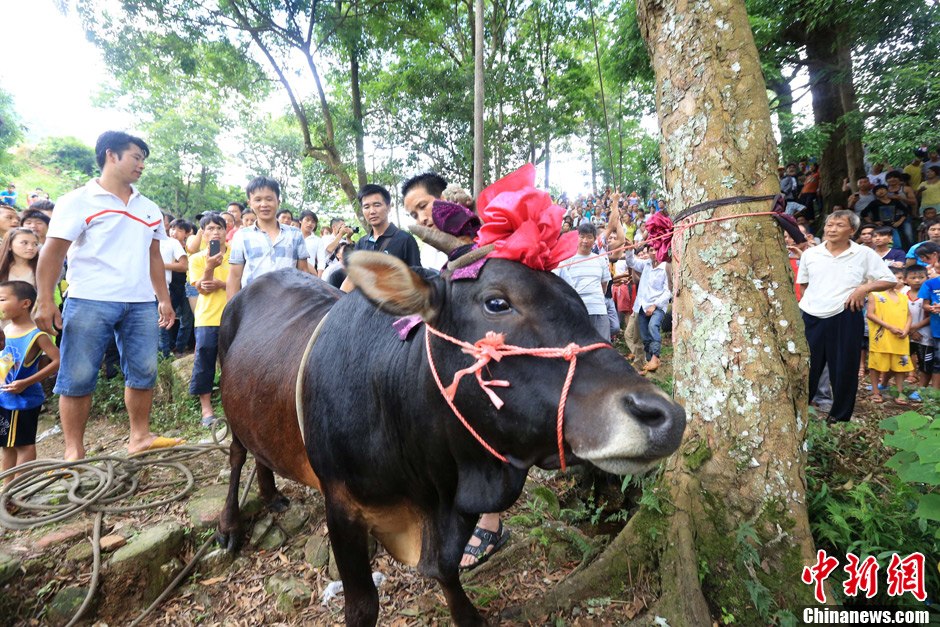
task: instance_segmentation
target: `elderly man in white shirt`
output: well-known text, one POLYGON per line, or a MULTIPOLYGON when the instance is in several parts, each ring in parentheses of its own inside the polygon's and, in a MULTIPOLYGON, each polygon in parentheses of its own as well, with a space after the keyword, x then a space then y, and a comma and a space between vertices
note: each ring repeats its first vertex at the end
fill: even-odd
POLYGON ((841 210, 833 213, 827 218, 824 230, 824 244, 809 249, 802 255, 796 281, 803 286, 804 293, 800 302, 810 354, 809 392, 811 396, 816 392, 823 369, 828 365, 833 395, 833 405, 828 419, 829 423, 849 421, 853 413, 858 383, 858 364, 860 360, 864 321, 862 309, 870 292, 886 290, 897 282, 886 263, 870 248, 856 244, 851 239, 859 227, 860 219, 853 211, 841 210))

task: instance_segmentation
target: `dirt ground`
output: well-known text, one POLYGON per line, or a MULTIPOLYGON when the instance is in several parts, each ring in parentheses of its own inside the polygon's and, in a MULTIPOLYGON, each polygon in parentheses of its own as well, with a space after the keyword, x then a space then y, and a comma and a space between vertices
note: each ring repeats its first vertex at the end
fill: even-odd
MULTIPOLYGON (((487 564, 463 577, 468 594, 493 624, 519 624, 505 613, 538 597, 577 568, 585 554, 594 555, 625 522, 622 508, 631 508, 630 489, 624 503, 620 483, 592 488, 578 470, 561 473, 532 470, 524 494, 503 518, 513 534, 509 544, 487 564)), ((305 561, 303 547, 311 534, 325 534, 321 495, 298 484, 278 482, 295 507, 305 507, 316 513, 305 528, 277 550, 264 551, 245 545, 233 565, 218 573, 199 569, 145 620, 143 625, 342 625, 342 596, 323 605, 322 594, 331 581, 327 568, 314 568, 305 561), (309 587, 309 599, 290 612, 280 608, 274 595, 265 592, 265 582, 272 576, 289 576, 309 587)), ((83 538, 37 551, 34 542, 49 531, 48 527, 30 531, 0 531, 0 549, 13 549, 39 560, 47 568, 34 568, 25 576, 8 585, 7 603, 0 610, 12 612, 14 625, 42 625, 42 604, 61 587, 88 583, 92 563, 67 563, 63 558, 66 551, 83 538)), ((381 606, 379 624, 396 626, 451 624, 444 600, 435 582, 421 578, 413 569, 400 566, 380 548, 373 562, 373 569, 387 577, 379 589, 381 606)), ((619 598, 596 598, 561 615, 546 616, 534 624, 569 625, 622 625, 639 615, 654 599, 654 592, 637 587, 619 598)), ((90 420, 86 441, 93 443, 88 455, 126 454, 126 425, 119 415, 110 419, 99 417, 90 420)), ((142 513, 105 516, 105 533, 138 528, 169 520, 186 521, 185 500, 142 513)), ((215 483, 227 483, 227 456, 219 450, 198 457, 190 464, 197 479, 197 488, 215 483)), ((889 401, 881 406, 869 402, 861 391, 857 419, 869 424, 903 410, 889 401)), ((39 443, 39 457, 54 458, 62 455, 62 435, 57 433, 39 443)), ((671 391, 669 351, 662 368, 652 378, 671 391)), ((56 416, 50 412, 42 417, 40 433, 56 425, 56 416)), ((178 430, 190 439, 201 432, 194 424, 178 430)))

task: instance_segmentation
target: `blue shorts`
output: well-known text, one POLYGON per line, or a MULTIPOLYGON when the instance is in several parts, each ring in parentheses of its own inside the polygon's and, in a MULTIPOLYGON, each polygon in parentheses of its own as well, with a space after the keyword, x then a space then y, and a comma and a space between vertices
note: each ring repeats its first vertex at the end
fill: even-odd
POLYGON ((149 302, 127 303, 89 300, 70 297, 66 299, 62 317, 61 361, 54 392, 66 396, 80 397, 93 393, 104 354, 112 338, 116 340, 126 387, 137 389, 152 389, 156 384, 159 329, 156 301, 149 302))

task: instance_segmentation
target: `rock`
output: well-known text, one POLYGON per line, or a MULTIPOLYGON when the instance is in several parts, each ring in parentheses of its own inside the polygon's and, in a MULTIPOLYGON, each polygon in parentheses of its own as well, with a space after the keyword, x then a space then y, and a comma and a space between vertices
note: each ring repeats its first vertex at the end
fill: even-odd
POLYGON ((257 545, 264 537, 270 529, 273 523, 273 516, 269 514, 255 522, 251 532, 250 541, 251 545, 257 545))
MULTIPOLYGON (((45 617, 47 624, 57 626, 66 624, 70 621, 83 602, 88 592, 88 588, 76 587, 62 588, 46 606, 46 612, 45 617)), ((93 615, 93 607, 89 607, 83 616, 87 617, 93 615)))
POLYGON ((228 486, 223 484, 214 484, 201 489, 192 495, 186 507, 186 511, 192 526, 202 529, 214 527, 218 523, 219 517, 224 507, 227 496, 228 486))
POLYGON ((286 613, 294 613, 297 609, 310 600, 312 592, 309 586, 296 578, 274 575, 268 579, 265 585, 265 591, 269 594, 276 597, 276 605, 279 610, 286 613))
POLYGON ((261 498, 257 492, 252 491, 248 493, 246 501, 240 509, 240 515, 242 520, 248 520, 258 515, 264 508, 261 498))
POLYGON ((141 565, 154 564, 158 567, 167 562, 180 550, 185 534, 185 529, 177 523, 169 522, 152 526, 130 540, 127 545, 117 550, 109 562, 109 568, 126 568, 135 564, 141 565))
POLYGON ((220 547, 204 555, 201 561, 200 570, 209 573, 214 573, 222 571, 229 567, 234 562, 234 555, 222 547, 220 547))
POLYGON ((328 575, 331 581, 337 581, 341 580, 341 578, 332 548, 330 548, 329 553, 328 575))
POLYGON ((1 585, 12 578, 19 572, 21 564, 20 560, 12 556, 0 551, 0 585, 1 585))
POLYGON ((271 551, 280 548, 287 540, 287 536, 283 530, 278 526, 272 526, 269 530, 257 544, 257 548, 266 551, 271 551))
POLYGON ((128 540, 119 534, 110 534, 100 539, 99 546, 102 552, 112 552, 126 545, 128 540))
POLYGON ((172 370, 177 383, 184 389, 188 389, 192 376, 192 372, 195 358, 195 354, 189 354, 172 361, 171 366, 172 370))
POLYGON ((81 541, 68 549, 65 556, 66 561, 71 562, 77 562, 82 563, 91 561, 93 557, 93 552, 92 543, 87 541, 81 541))
POLYGON ((547 558, 550 566, 556 568, 568 563, 571 559, 569 554, 568 545, 562 542, 555 542, 549 546, 547 558))
POLYGON ((78 523, 64 526, 63 526, 41 537, 35 544, 37 549, 44 550, 54 545, 83 536, 87 536, 91 530, 91 526, 87 523, 78 523))
POLYGON ((151 526, 136 536, 129 539, 127 545, 118 549, 107 562, 103 578, 101 609, 98 615, 99 619, 111 624, 123 624, 126 617, 154 600, 183 566, 176 556, 182 550, 186 529, 181 525, 172 521, 151 526))
POLYGON ((330 559, 330 551, 329 540, 327 536, 313 535, 306 542, 303 549, 305 561, 312 567, 319 569, 328 566, 330 559))
POLYGON ((310 512, 298 504, 296 504, 280 515, 278 522, 279 526, 290 536, 297 534, 300 530, 304 528, 310 517, 310 512))

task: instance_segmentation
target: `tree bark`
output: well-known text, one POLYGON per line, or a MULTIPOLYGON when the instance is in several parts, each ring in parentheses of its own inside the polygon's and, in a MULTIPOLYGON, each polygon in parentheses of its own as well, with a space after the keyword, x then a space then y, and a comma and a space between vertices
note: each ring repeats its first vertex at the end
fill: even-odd
POLYGON ((838 62, 845 79, 839 82, 841 100, 843 107, 846 130, 845 146, 848 175, 852 183, 867 175, 864 160, 864 152, 862 142, 863 130, 863 120, 859 110, 853 78, 854 74, 851 56, 851 48, 843 39, 838 48, 838 62))
POLYGON ((474 117, 473 130, 474 134, 473 153, 473 196, 478 196, 483 189, 484 175, 484 39, 484 0, 475 0, 474 31, 474 117))
POLYGON ((368 182, 367 178, 364 153, 364 129, 359 70, 359 60, 358 49, 356 45, 350 45, 350 74, 353 115, 353 126, 354 130, 358 184, 360 189, 368 182))
POLYGON ((778 117, 778 126, 781 137, 779 147, 783 163, 794 162, 800 157, 794 153, 793 94, 788 77, 784 77, 780 80, 772 82, 767 86, 776 94, 777 100, 776 110, 778 117))
POLYGON ((811 89, 815 124, 829 129, 829 136, 819 158, 820 168, 819 195, 826 210, 844 203, 843 181, 849 174, 847 160, 845 114, 840 85, 846 81, 851 82, 851 71, 842 67, 836 54, 837 42, 841 38, 839 26, 828 25, 807 35, 806 42, 806 59, 811 89))
MULTIPOLYGON (((654 493, 660 507, 644 506, 599 559, 553 589, 547 600, 548 607, 563 607, 584 598, 621 594, 642 565, 648 584, 660 592, 650 614, 664 617, 672 627, 709 625, 725 611, 734 615, 736 625, 770 624, 774 611, 812 603, 811 588, 800 583, 802 566, 813 561, 814 547, 806 514, 803 441, 807 417, 806 367, 808 354, 781 231, 768 216, 759 216, 697 226, 675 240, 674 363, 675 396, 686 408, 690 424, 681 451, 668 460, 654 493), (756 609, 755 594, 769 601, 756 609)), ((638 0, 638 19, 655 71, 663 173, 675 215, 695 203, 739 195, 764 195, 778 192, 777 159, 765 86, 743 0, 638 0)), ((769 201, 728 206, 694 215, 689 221, 769 210, 769 201)))

